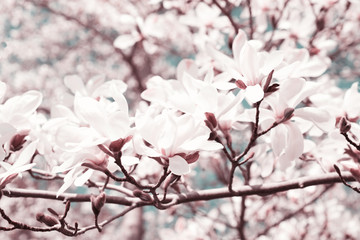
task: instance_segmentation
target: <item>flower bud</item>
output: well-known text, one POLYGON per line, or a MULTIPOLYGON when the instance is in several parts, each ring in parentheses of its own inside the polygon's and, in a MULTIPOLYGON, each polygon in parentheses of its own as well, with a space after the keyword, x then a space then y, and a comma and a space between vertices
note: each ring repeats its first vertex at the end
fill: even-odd
POLYGON ((274 71, 273 69, 268 75, 268 76, 265 83, 264 88, 263 87, 264 92, 267 92, 272 79, 272 78, 274 71))
POLYGON ((351 128, 351 126, 349 122, 347 121, 345 117, 342 117, 340 120, 340 133, 343 134, 347 133, 351 128))
POLYGON ((94 197, 96 196, 91 195, 90 199, 92 204, 92 210, 95 215, 98 216, 102 207, 103 207, 106 201, 106 196, 105 192, 101 192, 98 196, 94 197))
POLYGON ((56 217, 48 215, 41 213, 37 213, 36 216, 37 221, 44 223, 48 226, 51 227, 56 225, 59 224, 59 220, 56 217))
POLYGON ((216 128, 217 126, 217 122, 216 118, 214 114, 209 112, 205 112, 205 114, 207 121, 205 121, 206 125, 212 130, 216 128))
POLYGON ((29 134, 25 133, 19 133, 12 137, 11 141, 10 142, 10 150, 14 152, 19 150, 24 146, 22 145, 26 142, 25 137, 29 134))
POLYGON ((136 197, 140 198, 142 200, 147 202, 152 201, 152 199, 150 195, 138 189, 137 189, 133 191, 133 195, 136 197))
POLYGON ((235 83, 237 87, 244 90, 244 88, 245 90, 247 86, 246 85, 242 80, 236 80, 235 83))
POLYGON ((110 143, 109 148, 110 151, 115 152, 120 152, 122 148, 125 144, 131 140, 132 136, 129 136, 125 138, 119 138, 119 139, 114 141, 110 143))

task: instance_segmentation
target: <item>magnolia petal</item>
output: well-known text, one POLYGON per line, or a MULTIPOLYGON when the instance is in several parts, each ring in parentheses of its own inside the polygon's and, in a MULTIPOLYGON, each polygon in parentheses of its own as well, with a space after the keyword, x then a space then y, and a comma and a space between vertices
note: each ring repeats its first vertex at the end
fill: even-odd
POLYGON ((131 166, 139 163, 139 158, 131 156, 122 156, 121 159, 122 164, 125 166, 131 166))
POLYGON ((335 127, 335 118, 331 117, 331 116, 328 112, 328 111, 316 108, 310 107, 306 107, 304 108, 296 109, 295 113, 296 117, 299 117, 312 122, 319 128, 323 131, 325 132, 329 132, 331 130, 335 127))
POLYGON ((89 180, 94 171, 93 169, 87 169, 84 173, 77 177, 74 181, 74 185, 77 186, 83 186, 86 182, 87 181, 89 180))
POLYGON ((240 56, 241 50, 246 42, 247 41, 247 37, 245 32, 243 30, 239 29, 239 31, 237 35, 236 36, 233 41, 232 48, 234 58, 237 65, 238 66, 240 66, 240 56))
POLYGON ((4 106, 4 110, 5 114, 11 116, 15 115, 28 116, 34 112, 42 102, 42 95, 40 92, 33 90, 27 92, 20 96, 16 96, 11 98, 5 102, 4 106))
POLYGON ((69 75, 64 78, 64 83, 66 87, 70 89, 73 94, 77 94, 75 93, 78 92, 82 94, 86 94, 85 86, 82 79, 77 75, 69 75))
POLYGON ((259 70, 257 52, 253 46, 247 42, 248 43, 245 43, 241 51, 240 59, 239 59, 241 71, 245 77, 247 85, 252 85, 256 84, 258 74, 259 70))
POLYGON ((32 142, 27 146, 23 149, 19 156, 16 160, 14 164, 13 163, 13 167, 16 167, 21 166, 27 163, 32 157, 35 152, 37 147, 38 141, 33 141, 35 142, 32 142))
POLYGON ((173 174, 181 176, 182 175, 187 174, 190 172, 190 168, 186 160, 181 157, 177 155, 174 156, 169 158, 169 168, 173 174))
POLYGON ((247 86, 247 88, 245 90, 245 97, 247 101, 251 103, 255 103, 261 100, 264 96, 264 92, 260 85, 258 84, 254 85, 256 86, 247 86))
POLYGON ((198 74, 198 68, 193 60, 189 59, 185 59, 181 61, 180 62, 177 67, 176 72, 176 77, 178 81, 182 81, 185 72, 191 76, 196 78, 198 74))
POLYGON ((74 181, 77 177, 77 176, 81 174, 81 171, 76 173, 75 172, 76 168, 73 168, 66 174, 64 179, 64 183, 57 192, 56 197, 57 197, 63 193, 72 185, 74 181))
POLYGON ((281 124, 276 127, 277 128, 272 129, 271 134, 271 143, 272 149, 275 155, 276 156, 280 156, 284 150, 286 146, 287 141, 286 136, 287 138, 287 131, 286 127, 282 124, 281 124))

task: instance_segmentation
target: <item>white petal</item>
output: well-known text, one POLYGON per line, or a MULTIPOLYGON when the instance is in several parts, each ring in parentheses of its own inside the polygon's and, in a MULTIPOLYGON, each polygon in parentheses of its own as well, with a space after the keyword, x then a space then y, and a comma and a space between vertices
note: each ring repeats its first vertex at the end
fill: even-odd
POLYGON ((37 147, 38 141, 35 141, 31 143, 23 149, 19 156, 16 160, 13 166, 14 167, 21 166, 27 163, 32 157, 35 152, 37 147))
POLYGON ((64 82, 65 86, 69 88, 74 95, 77 91, 78 92, 82 94, 86 94, 85 86, 81 78, 77 75, 69 75, 64 78, 64 82))
POLYGON ((256 86, 247 86, 247 88, 245 90, 245 94, 246 100, 250 103, 255 103, 261 100, 264 96, 264 92, 260 85, 258 84, 254 85, 256 86))
POLYGON ((125 166, 131 166, 139 163, 139 158, 131 156, 122 156, 121 159, 122 164, 125 166))
POLYGON ((169 158, 169 168, 173 174, 181 176, 190 172, 190 168, 186 160, 181 157, 177 155, 176 156, 169 158))
POLYGON ((239 31, 237 35, 236 36, 233 41, 232 48, 234 58, 237 65, 240 66, 240 57, 241 49, 242 49, 244 45, 247 40, 247 38, 246 34, 243 30, 239 29, 239 31))

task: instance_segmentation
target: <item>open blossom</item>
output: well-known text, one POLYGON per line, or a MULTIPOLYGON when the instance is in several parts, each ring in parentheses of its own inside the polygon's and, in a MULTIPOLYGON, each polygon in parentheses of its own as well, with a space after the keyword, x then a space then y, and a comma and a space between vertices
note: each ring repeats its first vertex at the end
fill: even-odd
POLYGON ((236 95, 230 91, 236 87, 236 85, 223 80, 227 77, 222 74, 214 75, 214 69, 208 69, 203 81, 198 79, 198 68, 193 61, 189 59, 185 59, 178 64, 177 69, 177 80, 165 80, 160 77, 154 77, 150 79, 147 84, 148 88, 142 93, 142 97, 146 100, 163 107, 178 110, 192 115, 200 120, 204 118, 204 113, 209 112, 214 113, 220 125, 224 128, 229 128, 235 116, 241 109, 241 103, 245 95, 241 92, 236 95))
MULTIPOLYGON (((303 133, 310 131, 315 126, 319 129, 325 132, 332 130, 335 124, 335 119, 325 110, 309 107, 299 107, 299 104, 307 97, 316 91, 317 84, 307 82, 303 79, 290 79, 281 83, 280 90, 265 98, 264 102, 270 109, 265 106, 260 106, 260 124, 262 129, 266 129, 276 122, 280 124, 270 131, 271 147, 276 159, 282 169, 285 169, 291 165, 291 161, 297 159, 304 152, 304 140, 303 133)), ((245 113, 242 118, 243 121, 247 119, 253 121, 255 114, 254 108, 245 113)))
POLYGON ((260 101, 264 96, 263 83, 264 85, 266 79, 270 72, 278 67, 283 62, 283 53, 279 51, 274 51, 270 53, 264 51, 260 51, 261 43, 255 40, 248 40, 245 32, 239 29, 239 32, 234 39, 232 44, 233 58, 231 58, 209 47, 210 53, 219 64, 223 71, 227 72, 231 77, 244 83, 245 92, 245 97, 251 104, 260 101))
MULTIPOLYGON (((73 110, 63 105, 58 105, 52 108, 52 115, 53 117, 51 126, 57 129, 50 132, 55 133, 54 140, 54 150, 57 154, 59 164, 53 167, 53 173, 67 172, 65 177, 63 186, 58 191, 58 196, 74 183, 79 186, 86 182, 93 175, 94 170, 83 166, 85 162, 113 172, 119 169, 114 159, 98 149, 100 144, 109 147, 111 143, 120 139, 126 139, 132 135, 131 123, 128 113, 128 105, 123 93, 125 84, 114 80, 101 84, 95 84, 98 86, 90 91, 85 89, 80 79, 75 78, 75 82, 68 82, 67 84, 75 95, 74 97, 73 110)), ((139 159, 133 156, 133 152, 131 148, 132 144, 125 144, 123 149, 122 162, 125 166, 130 166, 139 162, 139 159)))
POLYGON ((210 131, 202 122, 199 122, 189 114, 184 114, 180 115, 173 111, 164 111, 158 114, 151 113, 152 109, 149 109, 147 113, 140 115, 139 113, 136 117, 136 129, 139 135, 136 137, 136 141, 134 142, 137 153, 151 157, 159 157, 169 165, 169 169, 176 175, 181 175, 189 173, 190 171, 189 163, 196 161, 198 156, 198 152, 202 150, 211 151, 222 149, 222 145, 216 142, 208 140, 210 131), (146 141, 150 146, 148 146, 142 142, 142 139, 146 141))

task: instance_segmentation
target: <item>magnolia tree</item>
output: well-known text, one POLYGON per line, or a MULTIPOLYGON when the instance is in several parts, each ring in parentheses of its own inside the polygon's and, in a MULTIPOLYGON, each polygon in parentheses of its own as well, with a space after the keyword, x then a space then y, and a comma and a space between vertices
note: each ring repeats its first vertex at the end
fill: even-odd
POLYGON ((151 1, 81 0, 77 1, 5 0, 0 5, 1 36, 0 129, 0 216, 1 239, 61 239, 65 236, 98 236, 111 238, 116 234, 124 239, 354 239, 360 235, 358 206, 360 174, 360 96, 358 84, 360 61, 360 3, 356 0, 261 0, 151 1))

